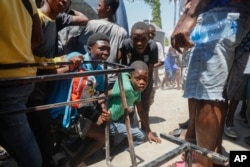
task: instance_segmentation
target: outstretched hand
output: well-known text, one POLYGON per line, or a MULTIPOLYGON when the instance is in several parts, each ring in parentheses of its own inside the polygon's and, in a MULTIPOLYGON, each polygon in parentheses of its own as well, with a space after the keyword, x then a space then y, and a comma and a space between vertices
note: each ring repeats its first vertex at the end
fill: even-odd
POLYGON ((151 144, 152 142, 152 141, 158 144, 159 143, 161 143, 161 139, 157 136, 151 132, 149 132, 148 135, 148 139, 151 144))
POLYGON ((196 24, 196 17, 193 17, 186 12, 186 13, 183 14, 179 20, 171 36, 171 43, 172 47, 178 51, 179 53, 183 53, 182 48, 185 50, 189 50, 188 49, 193 47, 194 45, 195 44, 191 41, 189 36, 191 31, 194 27, 196 24))

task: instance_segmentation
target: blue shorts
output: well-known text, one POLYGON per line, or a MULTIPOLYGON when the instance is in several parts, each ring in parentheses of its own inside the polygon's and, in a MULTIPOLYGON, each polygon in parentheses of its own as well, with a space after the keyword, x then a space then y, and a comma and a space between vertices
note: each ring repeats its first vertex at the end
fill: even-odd
POLYGON ((174 75, 175 71, 179 69, 180 68, 176 65, 178 64, 174 64, 166 68, 165 66, 165 73, 169 74, 168 75, 168 79, 169 77, 170 79, 174 77, 174 75))
POLYGON ((190 57, 188 67, 187 78, 183 97, 187 98, 191 98, 207 100, 224 100, 225 98, 223 95, 225 89, 227 78, 233 62, 234 58, 235 48, 240 44, 242 40, 249 30, 250 24, 250 16, 243 8, 228 6, 223 6, 225 7, 215 8, 201 14, 198 18, 197 22, 197 26, 201 25, 200 26, 219 23, 217 22, 226 18, 235 20, 237 26, 237 30, 236 34, 231 35, 227 37, 201 44, 196 44, 188 53, 190 57))

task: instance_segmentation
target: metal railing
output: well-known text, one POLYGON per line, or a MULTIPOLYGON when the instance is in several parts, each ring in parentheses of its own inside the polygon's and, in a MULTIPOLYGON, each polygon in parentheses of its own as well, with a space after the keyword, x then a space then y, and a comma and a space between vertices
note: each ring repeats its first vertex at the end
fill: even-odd
MULTIPOLYGON (((105 70, 99 70, 79 72, 72 72, 60 74, 54 74, 35 76, 31 77, 9 78, 0 79, 0 86, 14 86, 20 84, 32 83, 41 82, 52 81, 56 80, 69 79, 76 77, 80 77, 92 75, 92 76, 99 75, 105 75, 105 86, 106 90, 105 94, 107 95, 107 74, 118 74, 119 87, 121 91, 121 97, 122 105, 124 110, 126 127, 127 127, 128 140, 131 156, 131 162, 133 166, 136 166, 135 155, 134 151, 133 140, 130 129, 130 122, 128 114, 127 107, 126 99, 123 85, 121 77, 121 72, 129 72, 134 70, 133 68, 119 64, 95 60, 97 61, 86 61, 83 63, 89 63, 93 62, 96 63, 103 64, 105 70), (111 70, 107 68, 111 66, 111 70)), ((13 114, 42 111, 48 109, 69 105, 82 102, 89 102, 96 101, 100 99, 105 99, 107 105, 107 98, 103 97, 92 97, 94 98, 82 99, 73 101, 50 104, 33 107, 30 107, 25 109, 12 111, 10 112, 0 111, 0 117, 3 116, 13 114)), ((59 65, 68 65, 72 62, 60 62, 58 63, 24 63, 4 64, 0 64, 0 70, 17 68, 32 67, 45 67, 59 65)), ((106 164, 111 167, 113 166, 110 160, 110 151, 109 128, 109 124, 107 123, 105 130, 105 135, 106 143, 105 141, 106 153, 106 164)))
MULTIPOLYGON (((38 76, 6 79, 0 79, 0 86, 13 85, 29 83, 51 81, 56 80, 69 79, 75 77, 79 77, 91 75, 105 75, 105 86, 107 89, 107 74, 118 74, 119 87, 121 92, 121 97, 122 105, 124 110, 126 127, 128 136, 128 141, 129 145, 131 162, 133 167, 137 167, 135 151, 134 152, 133 140, 130 129, 130 123, 126 99, 123 85, 121 77, 121 72, 129 72, 134 70, 133 68, 119 64, 114 63, 110 63, 103 61, 89 61, 84 63, 94 62, 103 64, 104 70, 89 71, 79 72, 73 72, 61 74, 54 74, 38 76), (112 69, 108 69, 107 66, 112 66, 112 69)), ((227 166, 229 162, 229 158, 219 154, 211 151, 175 137, 164 133, 160 134, 161 139, 162 138, 170 141, 179 145, 180 146, 168 152, 143 166, 148 167, 155 167, 159 166, 163 164, 184 152, 186 153, 186 166, 191 167, 192 163, 191 152, 194 151, 200 154, 209 158, 216 164, 227 166)), ((38 106, 25 109, 8 112, 0 111, 0 117, 6 115, 11 114, 15 114, 27 112, 34 112, 41 111, 47 109, 64 106, 77 103, 84 102, 90 102, 105 98, 107 105, 108 103, 107 98, 103 97, 93 97, 95 98, 82 99, 73 101, 57 103, 38 106)), ((18 64, 0 65, 0 70, 5 69, 12 68, 41 66, 43 67, 53 65, 60 65, 60 64, 50 63, 42 63, 26 64, 20 63, 18 64)), ((106 153, 106 162, 107 166, 112 167, 114 166, 111 161, 110 154, 109 126, 108 122, 105 129, 105 135, 106 143, 105 141, 106 153)), ((65 64, 69 64, 69 62, 62 62, 61 64, 65 64)), ((105 93, 107 94, 107 90, 105 93)))

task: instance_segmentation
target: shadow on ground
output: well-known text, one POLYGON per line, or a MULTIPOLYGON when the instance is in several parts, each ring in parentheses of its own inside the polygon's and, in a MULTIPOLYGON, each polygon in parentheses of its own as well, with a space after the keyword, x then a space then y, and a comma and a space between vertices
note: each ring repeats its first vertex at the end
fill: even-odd
POLYGON ((150 116, 149 120, 150 122, 150 124, 155 124, 160 123, 166 121, 166 119, 160 117, 154 116, 150 116))

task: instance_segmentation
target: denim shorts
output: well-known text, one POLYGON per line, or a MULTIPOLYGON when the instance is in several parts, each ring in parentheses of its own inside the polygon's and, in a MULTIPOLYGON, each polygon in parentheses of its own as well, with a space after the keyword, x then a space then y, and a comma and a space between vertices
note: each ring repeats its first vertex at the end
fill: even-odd
POLYGON ((249 30, 250 24, 250 16, 248 12, 239 7, 225 6, 212 9, 201 14, 198 18, 196 26, 201 26, 215 24, 224 19, 232 19, 235 21, 237 30, 235 34, 215 40, 205 43, 197 44, 187 53, 190 59, 188 65, 187 79, 185 85, 184 93, 183 97, 188 98, 192 98, 206 100, 225 100, 224 92, 229 71, 231 69, 234 58, 235 48, 240 44, 242 40, 249 30))

